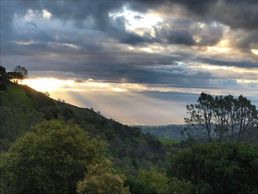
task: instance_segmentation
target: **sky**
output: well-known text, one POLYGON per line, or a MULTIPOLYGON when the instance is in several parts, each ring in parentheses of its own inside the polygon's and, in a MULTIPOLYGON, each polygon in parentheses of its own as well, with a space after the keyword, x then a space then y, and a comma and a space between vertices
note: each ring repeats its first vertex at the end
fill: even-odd
POLYGON ((257 107, 258 103, 258 0, 94 0, 0 0, 0 65, 12 70, 17 64, 26 67, 29 72, 29 77, 22 82, 42 92, 49 92, 51 98, 60 99, 80 107, 93 108, 105 116, 130 125, 138 124, 151 125, 182 124, 186 115, 186 105, 195 102, 202 91, 214 95, 243 95, 248 97, 257 107))

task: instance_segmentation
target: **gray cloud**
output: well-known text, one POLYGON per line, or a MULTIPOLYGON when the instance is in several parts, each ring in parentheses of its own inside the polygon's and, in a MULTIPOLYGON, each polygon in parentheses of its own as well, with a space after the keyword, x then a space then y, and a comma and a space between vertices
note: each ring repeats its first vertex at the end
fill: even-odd
POLYGON ((173 6, 175 4, 181 5, 195 15, 199 17, 204 17, 215 20, 220 21, 234 28, 254 29, 258 29, 258 22, 257 24, 258 16, 258 2, 255 0, 244 0, 246 1, 240 0, 154 0, 150 1, 146 0, 137 0, 144 4, 154 7, 159 7, 163 5, 169 6, 173 6))
POLYGON ((190 31, 179 31, 175 30, 173 31, 169 31, 169 34, 167 34, 167 39, 168 43, 175 44, 191 45, 195 45, 195 42, 192 36, 189 32, 190 31))

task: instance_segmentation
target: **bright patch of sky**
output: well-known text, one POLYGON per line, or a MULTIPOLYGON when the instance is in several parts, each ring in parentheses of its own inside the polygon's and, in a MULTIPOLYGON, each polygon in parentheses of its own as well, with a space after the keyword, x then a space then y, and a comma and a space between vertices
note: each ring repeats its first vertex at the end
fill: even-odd
POLYGON ((152 28, 156 27, 163 22, 163 19, 157 13, 151 12, 143 14, 135 11, 130 10, 125 7, 123 7, 123 9, 119 11, 115 12, 109 14, 110 17, 115 20, 119 18, 124 18, 125 22, 125 29, 128 31, 134 32, 138 34, 142 35, 146 32, 152 34, 150 35, 155 36, 154 29, 152 28))

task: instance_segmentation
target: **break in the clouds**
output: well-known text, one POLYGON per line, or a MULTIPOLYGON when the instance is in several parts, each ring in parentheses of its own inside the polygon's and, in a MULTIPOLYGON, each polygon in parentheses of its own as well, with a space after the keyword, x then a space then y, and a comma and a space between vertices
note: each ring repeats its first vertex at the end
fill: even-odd
POLYGON ((123 122, 131 124, 138 123, 147 124, 178 123, 183 122, 186 104, 194 102, 199 92, 205 91, 214 94, 230 94, 237 95, 242 94, 248 96, 257 104, 258 62, 258 1, 254 0, 127 0, 101 0, 95 1, 87 0, 67 1, 33 0, 0 0, 1 15, 0 19, 1 53, 0 65, 4 66, 10 69, 17 65, 21 65, 27 67, 31 73, 31 79, 26 82, 39 90, 51 90, 51 97, 60 98, 84 107, 95 107, 107 115, 123 122), (50 85, 59 87, 48 87, 42 83, 46 77, 52 77, 50 85), (35 78, 40 78, 41 82, 35 82, 35 78))

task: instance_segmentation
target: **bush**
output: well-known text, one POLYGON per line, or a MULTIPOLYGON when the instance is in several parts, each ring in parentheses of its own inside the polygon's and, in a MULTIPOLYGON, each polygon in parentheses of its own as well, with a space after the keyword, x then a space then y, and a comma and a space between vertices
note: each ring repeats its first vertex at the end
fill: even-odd
POLYGON ((191 182, 190 181, 180 180, 179 179, 175 177, 171 177, 169 181, 169 194, 194 194, 194 188, 191 182))
POLYGON ((37 125, 33 131, 25 134, 24 136, 20 138, 12 145, 7 153, 2 155, 0 160, 1 188, 1 193, 8 194, 59 194, 76 194, 76 183, 84 177, 89 166, 102 158, 103 150, 102 144, 98 141, 89 137, 84 131, 74 124, 55 121, 50 121, 37 125))
POLYGON ((114 172, 111 167, 111 163, 112 162, 108 161, 101 162, 103 163, 93 165, 90 167, 88 173, 84 179, 84 180, 78 183, 78 194, 125 194, 129 194, 129 190, 128 188, 124 186, 124 177, 121 175, 114 173, 114 172))
POLYGON ((214 143, 208 144, 194 145, 190 148, 181 151, 172 158, 172 163, 170 173, 174 176, 191 181, 194 185, 196 189, 196 193, 204 193, 223 194, 232 193, 236 194, 253 193, 258 193, 258 187, 257 183, 258 177, 258 153, 257 148, 248 145, 238 144, 219 144, 214 143))
POLYGON ((40 108, 40 110, 39 110, 43 115, 44 119, 49 120, 57 119, 58 117, 58 112, 56 108, 52 106, 48 106, 40 108))
POLYGON ((165 173, 159 171, 155 169, 151 169, 153 170, 139 170, 139 171, 136 176, 132 176, 127 179, 126 183, 129 187, 132 194, 168 194, 169 192, 169 182, 168 178, 165 173))
POLYGON ((65 121, 67 121, 73 118, 74 116, 74 114, 72 110, 68 108, 65 108, 63 111, 62 115, 63 115, 65 121))

